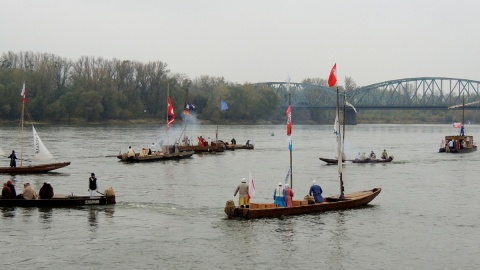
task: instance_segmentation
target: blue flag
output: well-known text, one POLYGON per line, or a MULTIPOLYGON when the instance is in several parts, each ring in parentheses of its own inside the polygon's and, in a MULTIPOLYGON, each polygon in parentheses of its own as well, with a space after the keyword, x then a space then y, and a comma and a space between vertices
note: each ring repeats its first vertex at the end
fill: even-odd
POLYGON ((228 105, 224 100, 220 100, 220 111, 223 111, 228 109, 228 105))

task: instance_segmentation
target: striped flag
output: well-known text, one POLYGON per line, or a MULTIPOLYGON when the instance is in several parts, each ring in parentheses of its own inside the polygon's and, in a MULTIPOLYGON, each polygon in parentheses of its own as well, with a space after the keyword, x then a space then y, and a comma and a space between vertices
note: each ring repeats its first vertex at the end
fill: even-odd
POLYGON ((23 102, 25 105, 26 101, 26 94, 25 85, 25 81, 23 84, 22 92, 21 90, 21 95, 23 99, 23 102))

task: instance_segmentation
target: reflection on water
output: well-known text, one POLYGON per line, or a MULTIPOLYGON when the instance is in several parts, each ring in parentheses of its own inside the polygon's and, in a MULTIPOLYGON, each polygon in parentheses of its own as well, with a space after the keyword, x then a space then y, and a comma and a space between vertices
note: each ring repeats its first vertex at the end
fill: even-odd
POLYGON ((2 208, 1 212, 2 210, 2 216, 6 218, 16 217, 15 216, 15 208, 13 207, 2 207, 1 210, 2 208))
POLYGON ((96 228, 98 225, 98 210, 93 208, 94 207, 90 207, 88 213, 88 217, 89 225, 96 228))
POLYGON ((331 265, 335 269, 346 269, 342 263, 346 258, 348 256, 345 252, 344 246, 347 242, 348 237, 348 228, 345 224, 345 213, 346 212, 342 211, 332 213, 335 217, 335 224, 333 224, 331 239, 328 242, 332 245, 330 251, 330 256, 327 256, 328 265, 331 265))
POLYGON ((39 219, 41 223, 49 224, 50 223, 52 219, 52 215, 53 213, 52 208, 40 208, 38 209, 39 215, 39 219))

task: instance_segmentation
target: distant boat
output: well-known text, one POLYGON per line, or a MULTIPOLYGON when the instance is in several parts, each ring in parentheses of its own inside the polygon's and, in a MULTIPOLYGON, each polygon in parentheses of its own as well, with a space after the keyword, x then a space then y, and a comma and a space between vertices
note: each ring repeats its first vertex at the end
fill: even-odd
POLYGON ((118 154, 117 158, 125 162, 146 162, 164 160, 174 160, 190 158, 194 153, 194 151, 181 151, 176 143, 174 146, 170 145, 162 147, 162 151, 156 151, 152 152, 149 148, 143 148, 140 153, 135 153, 135 156, 128 157, 127 153, 118 154))
MULTIPOLYGON (((20 166, 12 167, 0 167, 0 173, 9 174, 27 174, 44 173, 61 168, 68 166, 71 162, 62 162, 52 163, 25 165, 23 163, 23 139, 24 113, 26 101, 25 94, 25 85, 24 83, 21 95, 23 98, 21 120, 21 137, 20 135, 21 145, 20 158, 16 158, 20 160, 20 166)), ((34 154, 33 158, 37 160, 48 160, 53 159, 53 155, 50 153, 41 140, 33 125, 32 126, 33 135, 34 143, 34 154)), ((2 155, 3 156, 8 158, 8 156, 2 155)))
POLYGON ((439 149, 439 153, 469 153, 477 150, 477 147, 472 135, 465 135, 464 122, 464 114, 465 106, 471 105, 475 104, 480 103, 479 101, 472 102, 465 104, 465 96, 463 96, 463 100, 462 104, 452 106, 447 109, 459 108, 461 105, 462 109, 462 123, 454 123, 453 126, 455 128, 460 128, 460 135, 449 135, 445 136, 439 149))

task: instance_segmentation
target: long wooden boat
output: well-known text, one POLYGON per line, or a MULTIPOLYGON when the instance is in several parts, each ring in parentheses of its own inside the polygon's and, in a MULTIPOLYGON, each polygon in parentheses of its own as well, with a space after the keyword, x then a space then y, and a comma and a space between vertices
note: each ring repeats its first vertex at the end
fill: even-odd
POLYGON ((445 137, 444 143, 441 148, 440 146, 439 152, 454 153, 469 153, 477 150, 477 147, 473 140, 473 136, 450 135, 448 135, 446 136, 445 137), (449 147, 448 144, 451 141, 453 141, 453 147, 449 147))
POLYGON ((232 150, 243 149, 252 150, 254 149, 254 145, 252 144, 245 145, 243 144, 226 144, 226 150, 232 150))
POLYGON ((71 164, 69 163, 71 162, 63 162, 59 163, 50 163, 46 164, 30 165, 25 166, 9 167, 0 167, 0 173, 7 174, 27 174, 44 173, 61 168, 65 167, 71 164))
MULTIPOLYGON (((344 164, 348 162, 361 164, 366 163, 388 163, 393 161, 393 156, 389 156, 389 158, 387 159, 367 159, 361 160, 357 159, 351 160, 342 160, 342 164, 343 162, 344 164)), ((327 163, 332 165, 334 164, 338 164, 338 160, 337 159, 319 158, 321 160, 327 163)))
POLYGON ((178 148, 182 151, 193 151, 196 153, 207 153, 224 152, 226 148, 226 146, 223 142, 219 141, 215 142, 211 142, 210 145, 205 146, 195 145, 179 145, 178 148))
POLYGON ((361 164, 366 163, 388 163, 392 161, 393 161, 393 156, 389 156, 389 158, 387 159, 373 159, 367 158, 363 160, 358 159, 352 160, 353 163, 357 163, 361 164))
POLYGON ((142 149, 141 153, 135 153, 135 156, 128 157, 127 153, 123 153, 117 156, 118 159, 125 162, 145 162, 163 160, 176 160, 188 158, 191 158, 195 152, 190 150, 190 151, 186 150, 184 151, 177 147, 170 146, 168 147, 163 147, 161 151, 155 152, 148 154, 148 149, 142 149))
POLYGON ((38 199, 28 200, 21 198, 9 199, 5 199, 0 196, 0 207, 12 207, 16 206, 21 207, 73 207, 77 206, 98 205, 116 204, 115 194, 112 188, 110 188, 105 191, 104 195, 98 196, 84 196, 62 195, 56 195, 50 199, 38 199))
POLYGON ((308 204, 307 200, 299 201, 293 201, 293 207, 278 207, 274 204, 258 204, 250 203, 250 208, 243 208, 236 206, 232 199, 227 201, 224 210, 228 218, 252 219, 257 218, 272 218, 284 216, 289 216, 306 214, 319 213, 330 211, 335 211, 360 207, 368 204, 381 192, 381 188, 373 188, 375 189, 344 194, 344 199, 341 199, 337 196, 326 197, 322 203, 308 204))

